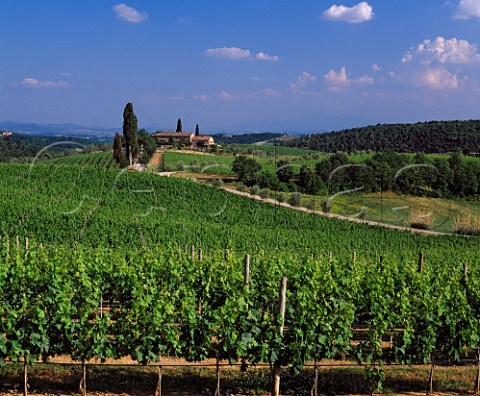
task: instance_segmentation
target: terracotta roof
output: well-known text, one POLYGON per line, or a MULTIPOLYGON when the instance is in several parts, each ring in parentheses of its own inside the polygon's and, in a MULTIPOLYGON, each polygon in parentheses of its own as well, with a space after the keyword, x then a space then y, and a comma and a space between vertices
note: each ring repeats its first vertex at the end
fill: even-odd
POLYGON ((200 141, 204 140, 207 141, 211 139, 214 139, 210 136, 195 136, 191 139, 193 140, 200 141))
POLYGON ((189 137, 194 133, 188 132, 156 132, 151 135, 152 136, 157 137, 155 136, 162 137, 171 137, 169 136, 176 137, 189 137))

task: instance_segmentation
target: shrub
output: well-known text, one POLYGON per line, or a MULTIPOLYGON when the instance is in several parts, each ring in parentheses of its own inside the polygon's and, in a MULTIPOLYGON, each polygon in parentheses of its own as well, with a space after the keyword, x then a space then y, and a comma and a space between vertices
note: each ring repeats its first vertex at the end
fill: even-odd
POLYGON ((219 188, 222 187, 223 187, 224 184, 222 179, 213 179, 211 182, 212 185, 219 188))
POLYGON ((285 194, 282 192, 280 192, 276 194, 276 200, 279 202, 285 202, 286 198, 285 194))
POLYGON ((331 201, 327 199, 323 199, 321 202, 322 211, 325 213, 329 213, 331 210, 333 205, 331 201))
POLYGON ((253 195, 259 195, 260 189, 261 188, 257 185, 255 185, 251 187, 250 192, 253 195))
POLYGON ((365 206, 361 207, 357 215, 355 216, 359 219, 364 219, 366 217, 367 211, 367 207, 363 207, 365 206))
POLYGON ((429 211, 417 210, 411 210, 409 214, 409 218, 410 226, 413 228, 423 229, 428 230, 433 228, 435 218, 433 212, 429 211))
POLYGON ((313 198, 309 200, 306 205, 306 208, 313 211, 316 207, 316 203, 314 198, 313 198))
POLYGON ((198 161, 194 159, 190 163, 190 167, 192 171, 194 171, 198 170, 199 165, 198 161))
POLYGON ((261 198, 269 198, 271 193, 270 189, 266 188, 264 188, 260 190, 258 194, 261 198))
POLYGON ((246 186, 242 183, 238 183, 237 186, 237 190, 241 192, 246 192, 248 190, 247 186, 246 186))
POLYGON ((288 200, 288 203, 292 206, 300 206, 301 200, 301 194, 297 192, 295 192, 291 194, 288 200))
POLYGON ((179 161, 176 163, 176 167, 178 171, 183 171, 184 169, 184 163, 183 161, 179 161))

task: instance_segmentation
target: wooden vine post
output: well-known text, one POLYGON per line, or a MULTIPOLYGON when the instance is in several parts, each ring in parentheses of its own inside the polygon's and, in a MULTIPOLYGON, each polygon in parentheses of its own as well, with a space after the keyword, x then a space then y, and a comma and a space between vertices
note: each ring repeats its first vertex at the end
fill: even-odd
POLYGON ((155 395, 156 396, 161 396, 162 394, 162 380, 163 372, 161 360, 161 356, 159 354, 158 359, 158 378, 157 389, 155 395))
POLYGON ((424 253, 422 252, 419 253, 418 268, 418 272, 421 273, 422 273, 423 269, 424 255, 424 253))
POLYGON ((195 259, 195 247, 193 244, 191 247, 191 261, 193 262, 195 259))
POLYGON ((198 250, 198 259, 201 263, 203 259, 203 252, 201 248, 198 250))
POLYGON ((245 255, 244 264, 244 285, 247 289, 249 284, 250 268, 250 255, 248 254, 245 255))
POLYGON ((434 355, 430 354, 429 358, 431 365, 429 379, 429 384, 427 392, 427 395, 432 395, 433 393, 433 378, 435 365, 433 360, 433 356, 434 355))
MULTIPOLYGON (((286 291, 287 277, 283 276, 281 280, 280 290, 279 295, 279 313, 281 321, 279 332, 283 336, 286 304, 286 291)), ((281 368, 281 364, 278 360, 274 362, 273 383, 272 396, 280 396, 280 380, 281 368)))
POLYGON ((24 356, 24 365, 23 369, 24 379, 24 388, 23 395, 26 396, 28 395, 28 365, 27 356, 24 356))
POLYGON ((480 349, 478 348, 477 347, 476 354, 477 372, 476 378, 475 381, 474 394, 477 396, 479 395, 480 389, 480 349))

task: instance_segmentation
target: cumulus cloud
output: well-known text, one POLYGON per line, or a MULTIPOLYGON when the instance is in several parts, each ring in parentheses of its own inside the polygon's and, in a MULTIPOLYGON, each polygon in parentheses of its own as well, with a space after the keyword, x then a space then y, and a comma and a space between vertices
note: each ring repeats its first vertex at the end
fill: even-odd
POLYGON ((260 52, 256 54, 256 59, 259 60, 268 61, 272 61, 274 62, 279 61, 279 57, 275 55, 271 55, 261 52, 260 52))
POLYGON ((203 52, 203 55, 207 57, 226 59, 238 60, 247 59, 254 60, 275 62, 280 60, 279 56, 267 54, 263 52, 259 52, 254 56, 252 56, 252 52, 247 49, 243 49, 235 47, 225 47, 221 48, 214 48, 208 49, 203 52))
POLYGON ((325 76, 325 79, 330 86, 330 90, 331 89, 335 90, 342 87, 347 87, 351 82, 351 81, 348 77, 346 70, 346 67, 341 67, 340 71, 338 72, 334 71, 333 69, 329 70, 325 76))
POLYGON ((480 18, 480 0, 460 0, 460 1, 454 14, 454 18, 461 19, 480 18))
POLYGON ((459 81, 457 75, 449 72, 449 71, 443 68, 434 68, 432 69, 427 69, 421 73, 418 86, 419 85, 436 89, 457 89, 459 86, 459 81))
POLYGON ((44 88, 67 88, 68 84, 64 81, 52 82, 54 81, 44 80, 43 81, 33 78, 24 78, 21 84, 26 87, 33 88, 41 89, 44 88))
POLYGON ((338 72, 332 69, 327 72, 324 77, 330 91, 337 91, 348 87, 353 84, 360 85, 371 85, 375 83, 374 78, 365 75, 358 78, 353 79, 349 78, 347 72, 346 67, 341 67, 338 72))
POLYGON ((222 48, 214 48, 208 49, 203 52, 203 55, 209 57, 227 59, 232 59, 234 60, 250 58, 252 53, 248 50, 241 49, 236 47, 224 47, 222 48))
POLYGON ((139 23, 145 21, 149 16, 144 12, 140 12, 135 9, 124 4, 120 3, 112 7, 113 10, 117 18, 132 23, 139 23))
POLYGON ((350 23, 359 23, 370 20, 374 17, 373 10, 372 6, 365 2, 361 2, 351 7, 340 5, 333 5, 322 13, 323 18, 334 21, 342 21, 350 23))
POLYGON ((447 39, 440 36, 433 40, 426 39, 422 43, 418 45, 416 49, 412 48, 403 56, 402 60, 405 64, 417 58, 418 58, 422 64, 428 65, 435 62, 442 64, 471 64, 480 62, 480 56, 477 45, 469 43, 467 40, 459 40, 455 38, 447 39))
POLYGON ((290 85, 290 89, 295 93, 304 88, 308 85, 316 81, 317 77, 307 72, 303 72, 300 76, 296 77, 294 81, 289 84, 290 85))
POLYGON ((382 67, 377 64, 373 64, 371 67, 371 70, 375 72, 378 72, 382 70, 382 67))

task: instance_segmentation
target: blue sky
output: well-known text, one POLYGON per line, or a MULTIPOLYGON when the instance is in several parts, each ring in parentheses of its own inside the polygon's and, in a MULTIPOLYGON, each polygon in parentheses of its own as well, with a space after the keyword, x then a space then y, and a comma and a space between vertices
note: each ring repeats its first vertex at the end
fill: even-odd
POLYGON ((189 0, 161 1, 134 0, 123 3, 106 0, 0 0, 0 121, 51 123, 73 122, 88 126, 121 127, 123 108, 127 102, 133 102, 140 127, 174 129, 178 118, 182 118, 184 130, 194 130, 196 122, 203 132, 254 130, 321 131, 381 123, 480 118, 480 0, 371 0, 366 2, 312 0, 189 0))

